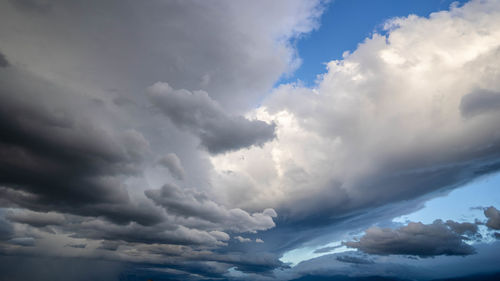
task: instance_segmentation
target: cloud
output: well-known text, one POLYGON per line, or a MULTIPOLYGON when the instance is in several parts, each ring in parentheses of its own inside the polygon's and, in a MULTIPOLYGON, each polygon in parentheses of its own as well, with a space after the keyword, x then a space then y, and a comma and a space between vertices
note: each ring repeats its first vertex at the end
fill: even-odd
POLYGON ((284 73, 292 71, 300 63, 293 45, 288 42, 318 27, 318 19, 325 6, 321 0, 308 1, 300 0, 268 2, 258 0, 251 3, 236 3, 217 0, 211 3, 197 2, 169 2, 154 0, 147 4, 129 0, 123 1, 109 0, 105 2, 93 0, 85 6, 60 0, 22 0, 18 1, 4 1, 1 5, 3 26, 0 30, 0 37, 10 40, 2 40, 2 50, 17 62, 30 65, 41 72, 50 68, 53 77, 59 77, 69 84, 78 85, 85 83, 88 88, 116 89, 123 95, 128 92, 141 90, 145 86, 160 80, 169 81, 175 88, 202 89, 213 94, 215 99, 225 107, 240 111, 253 107, 253 103, 265 94, 284 73), (16 30, 5 27, 5 23, 19 23, 16 30), (69 32, 74 40, 67 40, 69 32), (57 62, 47 57, 58 57, 57 62), (127 13, 127 22, 121 19, 127 13), (95 42, 91 47, 86 42, 95 42), (48 43, 42 46, 40 42, 48 43))
POLYGON ((10 65, 7 59, 4 54, 0 52, 0 68, 5 68, 9 66, 10 65))
POLYGON ((196 218, 207 221, 216 225, 221 229, 239 232, 252 232, 269 229, 275 226, 273 218, 277 216, 276 212, 272 209, 267 209, 262 212, 250 214, 240 208, 229 209, 213 201, 203 192, 187 189, 182 189, 178 186, 173 184, 165 184, 161 189, 153 190, 146 190, 145 195, 167 211, 168 214, 174 215, 187 218, 196 218))
MULTIPOLYGON (((411 222, 406 226, 396 229, 374 227, 367 229, 365 234, 357 241, 347 242, 343 242, 343 245, 360 250, 368 254, 387 255, 413 255, 423 257, 431 257, 441 255, 453 255, 464 256, 473 254, 476 252, 473 247, 465 243, 462 230, 466 227, 470 231, 468 223, 465 227, 456 222, 450 223, 444 223, 440 220, 436 220, 431 224, 424 224, 411 222)), ((478 228, 476 228, 471 234, 475 234, 478 228)))
POLYGON ((145 227, 138 225, 128 225, 126 226, 112 225, 97 221, 93 221, 81 226, 71 226, 75 234, 71 235, 75 238, 85 238, 95 240, 119 240, 135 243, 152 244, 156 243, 163 244, 203 246, 220 246, 224 245, 224 241, 228 240, 229 236, 218 231, 205 231, 192 228, 188 228, 183 226, 169 227, 162 226, 154 227, 145 227))
POLYGON ((46 0, 9 0, 10 5, 11 4, 18 9, 23 10, 21 11, 38 12, 47 12, 51 9, 51 5, 50 1, 46 0))
POLYGON ((448 227, 455 232, 460 235, 465 235, 472 236, 476 234, 478 234, 478 228, 477 224, 473 223, 463 222, 464 223, 459 223, 451 220, 447 220, 445 223, 448 227))
POLYGON ((78 249, 82 249, 86 248, 87 245, 85 244, 67 244, 66 247, 76 248, 78 249))
POLYGON ((332 251, 343 246, 344 245, 339 245, 337 246, 333 246, 320 248, 315 250, 314 253, 327 253, 332 251))
POLYGON ((3 215, 1 216, 0 217, 0 241, 3 241, 8 240, 13 237, 14 233, 14 228, 11 223, 10 223, 5 219, 3 215))
POLYGON ((100 245, 97 249, 112 251, 116 251, 120 245, 121 243, 118 241, 113 241, 103 240, 100 245))
MULTIPOLYGON (((490 261, 497 259, 500 242, 496 241, 493 243, 480 243, 475 245, 477 249, 477 254, 465 257, 459 256, 437 256, 431 259, 427 258, 408 259, 406 256, 395 255, 387 256, 367 256, 357 251, 353 252, 326 255, 303 262, 299 264, 287 271, 282 271, 276 275, 276 280, 311 280, 306 277, 316 280, 310 276, 323 277, 319 280, 362 280, 460 280, 464 280, 462 276, 471 276, 469 280, 482 280, 480 275, 485 273, 498 271, 498 266, 490 261), (339 261, 338 257, 346 256, 373 261, 372 263, 360 264, 355 264, 339 261)), ((493 276, 491 280, 495 280, 493 276)))
POLYGON ((463 96, 461 100, 460 107, 461 113, 466 117, 471 117, 485 113, 497 110, 500 106, 500 93, 492 91, 486 90, 478 90, 463 96))
POLYGON ((253 241, 249 238, 245 238, 241 236, 237 236, 233 238, 237 239, 239 242, 243 243, 247 242, 251 242, 253 241))
POLYGON ((27 224, 36 227, 42 227, 50 225, 62 225, 65 221, 64 216, 58 213, 48 212, 50 213, 43 213, 28 211, 24 211, 20 212, 13 212, 7 213, 6 217, 9 221, 19 223, 27 224))
POLYGON ((35 239, 32 237, 18 237, 11 239, 8 241, 7 242, 11 244, 26 247, 31 247, 35 245, 35 239))
POLYGON ((185 176, 185 172, 179 159, 175 153, 169 153, 158 160, 158 163, 167 168, 173 177, 179 180, 183 180, 185 176))
POLYGON ((276 254, 268 253, 249 253, 245 254, 241 252, 236 252, 223 255, 214 255, 212 259, 219 262, 228 263, 235 265, 236 270, 244 272, 255 273, 269 273, 273 270, 279 268, 286 268, 287 266, 282 263, 279 258, 276 254))
MULTIPOLYGON (((247 271, 267 272, 282 265, 276 254, 227 254, 234 251, 230 238, 235 233, 263 231, 274 227, 275 209, 246 209, 231 205, 215 195, 209 176, 213 169, 207 152, 220 154, 250 147, 260 147, 273 139, 275 125, 245 116, 271 88, 279 77, 297 67, 299 62, 292 40, 314 29, 323 8, 323 2, 296 0, 276 2, 256 1, 251 3, 218 1, 210 3, 152 1, 146 4, 133 1, 90 1, 83 5, 65 1, 24 0, 0 2, 0 36, 2 40, 0 66, 0 207, 9 209, 0 222, 0 252, 14 257, 23 255, 26 266, 36 272, 46 264, 56 269, 50 257, 62 257, 60 264, 84 264, 92 269, 90 260, 112 260, 184 270, 189 277, 207 276, 220 278, 233 264, 247 271), (165 102, 179 101, 180 108, 170 109, 164 104, 150 106, 153 99, 144 95, 145 88, 157 81, 167 81, 176 89, 202 89, 180 97, 184 90, 173 90, 172 97, 159 97, 165 102), (193 188, 176 190, 178 205, 160 196, 147 197, 144 191, 155 190, 173 178, 193 188), (32 236, 37 239, 34 247, 22 247, 5 242, 15 238, 32 236), (192 110, 200 115, 200 119, 192 120, 181 110, 192 110), (160 161, 171 173, 157 167, 159 157, 164 156, 160 161), (66 245, 86 245, 84 250, 76 250, 66 245), (90 262, 69 261, 75 255, 90 262), (42 256, 48 260, 38 261, 36 256, 42 256)), ((103 277, 73 275, 61 268, 58 273, 68 279, 89 278, 95 280, 103 277)), ((46 273, 37 275, 40 280, 57 280, 46 273)), ((11 280, 25 273, 15 272, 16 276, 8 275, 11 280)))
MULTIPOLYGON (((272 270, 287 267, 278 259, 284 252, 328 234, 331 238, 407 211, 441 191, 448 191, 482 175, 498 171, 500 164, 499 114, 496 110, 500 53, 500 7, 496 1, 477 1, 423 18, 413 16, 391 20, 384 35, 373 34, 342 60, 329 62, 327 70, 312 89, 296 84, 282 85, 270 92, 277 79, 299 65, 293 40, 315 28, 323 7, 322 2, 301 0, 236 2, 230 1, 87 1, 84 5, 71 1, 26 1, 0 1, 0 33, 2 52, 11 64, 0 69, 0 206, 17 209, 0 222, 1 252, 10 255, 71 257, 78 251, 79 258, 91 260, 104 259, 168 269, 167 274, 192 278, 222 278, 232 267, 257 279, 272 279, 272 270), (5 242, 18 237, 36 237, 34 247, 19 247, 5 242), (231 243, 243 235, 264 243, 231 243), (86 244, 85 251, 63 246, 86 244), (169 183, 182 178, 182 186, 169 183), (170 172, 157 168, 158 161, 170 172), (246 233, 259 232, 259 238, 246 233)), ((476 225, 448 221, 426 225, 415 224, 394 230, 375 229, 355 246, 381 252, 411 252, 415 255, 468 255, 474 250, 463 241, 478 234, 476 225), (386 234, 395 244, 386 245, 377 240, 386 234), (420 239, 413 228, 420 229, 426 239, 420 239)), ((336 267, 355 268, 355 259, 343 257, 330 259, 336 267)), ((408 267, 395 265, 380 268, 405 272, 408 267)), ((58 264, 73 264, 65 260, 58 264)))
POLYGON ((274 207, 281 216, 287 218, 287 223, 304 229, 304 239, 308 239, 308 227, 329 226, 364 214, 369 210, 377 214, 384 212, 388 215, 399 214, 442 191, 448 191, 471 181, 482 175, 498 172, 500 165, 500 135, 493 133, 500 130, 500 111, 483 108, 490 96, 498 92, 500 88, 496 74, 500 69, 500 32, 495 28, 500 22, 500 6, 494 1, 473 1, 461 7, 433 14, 428 18, 412 16, 390 20, 385 35, 375 34, 365 40, 352 52, 342 59, 329 62, 325 73, 320 76, 316 85, 310 89, 297 82, 278 86, 253 114, 259 119, 276 124, 276 138, 261 147, 212 157, 215 169, 212 181, 217 182, 216 189, 229 204, 251 208, 274 207), (481 107, 481 113, 470 118, 463 116, 476 111, 481 107), (447 27, 447 33, 437 31, 447 27))
POLYGON ((344 255, 342 256, 337 256, 336 259, 338 261, 347 263, 360 264, 370 264, 374 263, 373 261, 369 260, 354 256, 344 255))
POLYGON ((33 278, 42 281, 69 280, 81 280, 83 275, 97 281, 115 280, 120 278, 120 274, 126 267, 126 265, 113 261, 108 261, 100 259, 88 260, 90 259, 67 258, 63 259, 59 258, 20 256, 6 256, 2 255, 0 258, 0 269, 3 278, 7 278, 7 280, 33 280, 33 278), (18 264, 24 264, 20 268, 18 264))
POLYGON ((485 225, 492 229, 496 230, 500 230, 500 211, 495 208, 496 207, 490 206, 484 210, 484 214, 488 219, 485 225))
POLYGON ((260 146, 274 138, 274 125, 270 125, 260 120, 249 120, 240 116, 234 116, 228 115, 218 103, 209 97, 207 93, 203 91, 196 91, 192 92, 185 90, 175 90, 166 83, 159 82, 150 87, 148 91, 152 101, 162 112, 166 116, 178 127, 192 132, 200 138, 202 146, 206 148, 209 152, 214 154, 221 153, 228 151, 237 150, 254 145, 260 146))
POLYGON ((133 205, 119 177, 138 174, 143 154, 148 152, 148 143, 139 132, 132 130, 115 131, 91 121, 89 117, 83 117, 76 106, 81 102, 86 102, 77 96, 72 100, 66 96, 76 95, 70 90, 47 81, 21 69, 10 67, 7 71, 0 74, 0 94, 2 101, 0 108, 0 128, 4 133, 0 147, 1 158, 0 163, 1 202, 5 205, 11 204, 43 212, 54 211, 93 216, 102 216, 114 221, 127 222, 131 220, 146 224, 156 223, 162 218, 151 210, 142 210, 133 205))

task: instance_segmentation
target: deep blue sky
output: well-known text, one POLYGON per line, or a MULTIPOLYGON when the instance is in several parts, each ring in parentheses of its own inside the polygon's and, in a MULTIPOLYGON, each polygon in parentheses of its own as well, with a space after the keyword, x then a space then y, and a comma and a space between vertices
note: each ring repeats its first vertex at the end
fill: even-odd
POLYGON ((449 9, 450 3, 457 2, 461 5, 468 1, 438 0, 333 0, 327 7, 325 12, 321 18, 320 28, 301 38, 296 42, 299 55, 302 60, 302 64, 292 76, 283 78, 278 84, 301 80, 305 85, 310 86, 314 83, 317 75, 325 72, 325 63, 332 60, 341 59, 344 51, 353 51, 366 37, 370 37, 373 31, 380 31, 385 20, 395 17, 406 16, 410 14, 426 16, 434 12, 449 9))

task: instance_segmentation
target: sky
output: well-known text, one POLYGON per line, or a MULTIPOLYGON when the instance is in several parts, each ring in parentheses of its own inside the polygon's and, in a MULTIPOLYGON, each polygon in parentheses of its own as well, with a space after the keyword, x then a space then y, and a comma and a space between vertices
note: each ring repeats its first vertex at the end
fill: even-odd
POLYGON ((277 83, 289 83, 298 80, 311 87, 316 81, 317 76, 325 72, 325 64, 330 61, 341 59, 344 53, 354 51, 359 43, 374 33, 386 33, 382 26, 386 20, 396 17, 404 17, 411 14, 426 17, 431 13, 448 9, 452 3, 462 4, 468 1, 438 0, 407 0, 403 1, 393 0, 375 0, 371 1, 361 0, 337 0, 329 3, 324 9, 320 19, 320 27, 306 34, 294 41, 302 63, 294 72, 281 78, 277 83))
POLYGON ((497 280, 500 275, 500 146, 500 1, 493 0, 450 1, 446 0, 380 0, 172 1, 96 0, 84 1, 42 0, 0 0, 0 273, 0 281, 7 280, 362 280, 458 280, 462 278, 497 280))

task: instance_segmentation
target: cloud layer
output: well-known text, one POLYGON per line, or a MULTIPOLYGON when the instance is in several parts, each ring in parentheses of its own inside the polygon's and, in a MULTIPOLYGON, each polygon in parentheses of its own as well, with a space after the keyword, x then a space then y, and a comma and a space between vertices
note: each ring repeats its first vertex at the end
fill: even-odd
POLYGON ((455 7, 448 11, 431 14, 429 18, 410 17, 394 19, 386 23, 387 35, 374 34, 341 60, 329 62, 327 72, 322 75, 314 88, 307 88, 297 84, 280 85, 254 114, 259 118, 276 124, 276 139, 258 148, 213 158, 214 165, 219 174, 214 175, 219 191, 230 204, 244 204, 249 207, 278 206, 277 211, 291 220, 327 224, 358 212, 408 200, 418 200, 435 192, 454 188, 485 174, 496 172, 499 166, 500 140, 497 133, 500 116, 494 101, 500 87, 497 80, 500 42, 500 35, 495 27, 500 21, 498 4, 493 1, 473 1, 462 7, 455 7), (236 193, 234 183, 242 187, 236 193), (261 159, 271 159, 263 165, 261 159))
POLYGON ((431 257, 439 255, 455 255, 462 256, 474 254, 475 252, 474 248, 464 242, 465 237, 461 235, 466 232, 470 235, 477 234, 477 226, 469 223, 458 223, 451 221, 444 223, 438 220, 429 225, 411 222, 406 226, 396 229, 372 227, 366 230, 366 234, 361 237, 359 241, 343 242, 346 246, 357 249, 369 254, 387 255, 391 254, 400 255, 413 255, 421 257, 431 257))
MULTIPOLYGON (((475 1, 424 17, 410 16, 387 21, 382 34, 374 34, 341 60, 331 61, 313 88, 298 83, 282 84, 273 88, 277 80, 298 67, 300 60, 294 42, 316 28, 327 1, 149 1, 115 0, 97 1, 27 0, 0 2, 0 267, 7 277, 26 276, 9 265, 22 263, 35 272, 52 265, 65 276, 66 268, 98 268, 108 279, 119 278, 125 263, 131 276, 165 276, 170 279, 289 280, 311 273, 327 271, 330 264, 344 275, 362 268, 375 275, 396 272, 423 278, 409 263, 427 263, 416 257, 434 257, 444 264, 465 256, 480 265, 493 255, 475 241, 485 226, 466 222, 436 221, 431 224, 413 223, 397 228, 370 227, 359 240, 344 243, 359 252, 334 254, 291 268, 279 259, 289 249, 325 245, 412 210, 427 199, 500 169, 500 81, 500 4, 496 1, 475 1)), ((491 207, 485 209, 488 229, 500 230, 498 209, 491 207)), ((337 251, 335 247, 321 247, 315 254, 337 251)), ((48 273, 39 279, 54 280, 48 273)))
POLYGON ((35 257, 30 267, 37 268, 37 257, 73 259, 105 260, 165 267, 185 280, 205 276, 219 277, 233 265, 244 270, 268 271, 283 265, 275 253, 243 254, 243 249, 230 249, 231 237, 275 228, 276 212, 269 206, 259 210, 227 207, 214 196, 208 176, 211 170, 209 154, 218 154, 254 146, 261 146, 275 137, 273 124, 245 117, 245 113, 257 100, 265 95, 280 76, 296 68, 299 60, 290 41, 315 28, 323 7, 319 1, 301 1, 239 3, 220 1, 210 3, 155 1, 144 3, 133 1, 89 1, 84 5, 62 1, 4 1, 0 3, 0 35, 2 39, 0 58, 0 184, 0 251, 2 255, 35 257))
POLYGON ((215 154, 233 150, 237 150, 254 145, 262 146, 266 142, 271 140, 275 137, 274 132, 274 125, 270 125, 260 120, 249 120, 241 116, 232 116, 227 114, 219 104, 210 98, 206 92, 200 91, 190 92, 186 90, 175 90, 166 83, 157 83, 149 88, 149 93, 154 104, 178 127, 192 132, 200 138, 202 146, 206 148, 209 152, 215 154))
POLYGON ((492 205, 484 210, 484 214, 488 219, 485 225, 492 229, 496 230, 500 230, 500 211, 494 207, 492 205))

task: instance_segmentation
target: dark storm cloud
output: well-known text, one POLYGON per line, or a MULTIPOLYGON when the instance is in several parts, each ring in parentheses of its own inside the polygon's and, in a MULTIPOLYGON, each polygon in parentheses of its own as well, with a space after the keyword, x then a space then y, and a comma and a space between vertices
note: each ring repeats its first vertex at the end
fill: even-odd
MULTIPOLYGON (((71 103, 65 103, 65 90, 45 80, 37 78, 15 68, 9 68, 8 73, 1 73, 0 78, 3 82, 0 91, 3 102, 0 106, 0 127, 2 131, 0 142, 0 151, 5 157, 0 158, 0 202, 3 206, 26 208, 30 210, 16 210, 7 214, 6 218, 12 222, 29 225, 42 231, 50 225, 52 235, 66 234, 71 238, 94 240, 105 240, 99 249, 109 253, 117 251, 122 243, 185 245, 196 247, 214 247, 224 245, 230 236, 218 229, 229 229, 239 232, 265 230, 274 226, 273 218, 277 214, 271 209, 258 213, 250 214, 240 209, 227 209, 196 190, 164 189, 173 196, 170 201, 151 190, 146 192, 154 202, 165 208, 170 216, 179 216, 187 219, 167 221, 163 210, 153 205, 151 201, 132 203, 122 182, 124 178, 139 175, 143 158, 148 145, 139 132, 127 130, 122 133, 104 126, 92 118, 82 117, 79 110, 71 103), (186 228, 183 223, 191 225, 186 228)), ((214 258, 207 254, 203 259, 222 263, 226 260, 249 270, 265 271, 274 268, 275 263, 266 266, 267 258, 260 262, 239 261, 221 254, 214 258)), ((184 170, 177 158, 170 157, 165 161, 160 161, 177 178, 184 177, 184 170)), ((4 235, 5 243, 20 245, 22 238, 15 237, 10 225, 6 220, 4 235)), ((88 243, 72 243, 67 246, 82 247, 88 243)), ((26 245, 32 243, 25 239, 26 245)))
POLYGON ((460 223, 450 220, 448 220, 444 223, 449 227, 455 232, 460 235, 467 235, 472 236, 478 234, 478 225, 474 223, 470 223, 466 222, 460 223))
POLYGON ((65 246, 65 247, 69 247, 73 248, 82 249, 86 248, 87 245, 85 244, 68 244, 66 245, 65 246))
POLYGON ((7 213, 6 217, 9 221, 19 223, 27 224, 36 227, 42 227, 50 225, 61 225, 66 221, 63 215, 56 213, 41 213, 29 211, 22 211, 24 212, 7 213))
MULTIPOLYGON (((463 241, 465 238, 455 230, 461 231, 464 229, 470 230, 468 225, 464 227, 454 224, 444 223, 440 220, 436 220, 431 224, 424 224, 411 222, 406 226, 396 229, 374 227, 367 229, 365 234, 358 241, 344 242, 343 244, 349 247, 355 248, 368 254, 387 255, 413 255, 423 257, 431 257, 441 255, 453 255, 462 256, 474 254, 476 252, 474 248, 463 241)), ((476 229, 471 234, 476 234, 477 228, 476 229)))
POLYGON ((11 239, 8 241, 6 241, 10 244, 27 247, 31 247, 35 245, 35 239, 32 237, 18 237, 11 239))
POLYGON ((120 276, 120 272, 124 269, 125 265, 118 262, 108 261, 100 259, 93 260, 77 258, 59 258, 41 257, 19 256, 0 256, 0 270, 3 280, 26 280, 49 281, 65 281, 70 280, 74 281, 93 280, 100 281, 119 280, 120 276))
POLYGON ((492 91, 486 90, 477 90, 462 97, 460 107, 461 112, 464 117, 471 117, 485 113, 490 112, 494 112, 500 108, 500 93, 492 91))
POLYGON ((5 219, 2 214, 0 217, 0 241, 4 241, 10 239, 14 234, 14 229, 10 222, 5 219))
MULTIPOLYGON (((161 264, 165 255, 154 248, 183 245, 183 255, 195 248, 212 250, 225 245, 230 238, 224 229, 237 232, 266 230, 274 226, 275 211, 252 208, 250 213, 236 206, 228 207, 195 189, 177 190, 177 203, 150 192, 155 202, 144 196, 144 191, 164 184, 165 169, 157 169, 158 162, 169 170, 172 177, 192 186, 199 182, 211 184, 208 175, 212 172, 206 151, 192 149, 198 140, 212 154, 263 144, 274 138, 274 125, 247 119, 239 115, 254 106, 259 97, 265 95, 278 77, 291 68, 295 53, 288 40, 311 30, 321 10, 317 1, 289 0, 281 2, 256 1, 246 2, 148 1, 88 1, 84 3, 53 0, 21 0, 17 1, 0 1, 0 37, 10 64, 1 61, 0 76, 0 206, 14 209, 0 227, 6 239, 14 238, 13 226, 21 232, 37 233, 36 247, 24 248, 12 246, 12 254, 54 255, 63 256, 76 252, 84 259, 100 243, 98 258, 122 259, 133 262, 143 261, 161 264), (210 93, 211 97, 195 94, 192 99, 167 113, 164 105, 159 107, 172 122, 165 122, 165 117, 152 114, 150 100, 141 95, 145 87, 157 81, 169 81, 175 88, 202 89, 210 93), (181 110, 192 110, 192 114, 200 114, 195 121, 184 119, 181 110), (87 245, 85 250, 76 251, 67 245, 87 245), (178 132, 173 125, 192 133, 178 132)), ((190 257, 190 267, 182 260, 168 259, 169 266, 204 275, 220 277, 232 264, 248 271, 266 272, 281 265, 277 255, 247 255, 243 252, 226 255, 232 249, 222 248, 214 255, 206 250, 203 257, 190 257)), ((25 257, 18 260, 39 280, 118 279, 92 276, 105 271, 101 266, 82 266, 87 273, 72 274, 68 268, 79 265, 65 259, 39 262, 25 257), (59 268, 53 272, 42 272, 47 267, 59 268)), ((31 275, 4 265, 17 263, 6 261, 1 270, 3 277, 13 279, 34 279, 31 275)))
MULTIPOLYGON (((0 82, 0 200, 2 206, 26 208, 40 212, 53 211, 64 214, 65 221, 52 217, 14 215, 10 218, 16 228, 42 233, 37 227, 54 228, 54 234, 46 239, 36 254, 59 255, 57 238, 88 240, 88 249, 77 251, 83 256, 99 243, 98 257, 145 263, 160 270, 163 262, 168 268, 183 271, 176 279, 219 277, 232 267, 247 273, 263 273, 270 278, 273 269, 286 267, 278 259, 281 253, 333 229, 339 232, 397 214, 390 208, 384 209, 385 217, 376 213, 380 208, 400 201, 413 200, 440 190, 452 188, 500 168, 498 122, 492 118, 475 127, 476 118, 462 118, 456 100, 440 114, 440 106, 451 99, 445 94, 458 92, 434 82, 438 76, 419 64, 420 60, 438 65, 452 56, 464 68, 460 55, 455 56, 438 43, 426 49, 429 28, 418 28, 423 20, 408 23, 406 31, 425 30, 424 34, 413 33, 367 41, 352 58, 330 64, 325 83, 297 103, 298 109, 280 107, 300 124, 287 129, 290 119, 280 123, 284 128, 238 115, 256 105, 282 73, 293 54, 289 48, 288 39, 311 29, 307 26, 296 27, 296 18, 313 17, 308 5, 309 1, 153 1, 51 1, 49 13, 24 13, 46 1, 22 0, 19 5, 0 2, 0 37, 12 66, 0 69, 2 73, 22 64, 39 77, 46 77, 92 97, 85 103, 75 103, 79 95, 68 90, 55 89, 61 95, 50 95, 51 87, 35 85, 19 94, 32 79, 7 77, 0 82), (285 210, 279 229, 262 237, 267 243, 232 243, 230 232, 255 232, 274 228, 276 213, 270 206, 285 210), (238 190, 238 182, 220 183, 216 157, 223 157, 240 171, 249 184, 238 190), (265 161, 232 161, 228 152, 240 150, 265 161), (419 58, 396 66, 391 55, 385 64, 380 63, 395 50, 403 59, 419 58), (173 87, 160 83, 150 88, 150 99, 140 94, 155 81, 168 81, 173 87), (418 38, 425 48, 412 49, 416 44, 405 45, 407 38, 418 38), (193 188, 171 185, 167 169, 172 177, 193 188), (216 156, 192 149, 199 138, 201 146, 216 156), (340 99, 320 99, 309 107, 314 98, 330 94, 340 99), (166 249, 171 245, 183 247, 180 253, 166 249), (263 143, 267 149, 243 150, 263 143), (256 150, 272 150, 272 155, 258 154, 256 150), (455 123, 445 123, 456 115, 462 119, 455 123), (274 136, 283 129, 282 141, 274 136), (399 39, 402 44, 384 45, 399 39), (114 89, 110 94, 100 89, 114 89), (157 162, 167 168, 157 169, 157 162), (166 116, 154 115, 159 110, 166 116)), ((440 224, 454 235, 439 253, 459 255, 464 239, 478 230, 472 225, 447 222, 440 224)), ((463 116, 494 116, 482 97, 463 102, 463 116)), ((468 24, 477 18, 464 12, 454 14, 466 26, 464 37, 479 30, 468 24)), ((448 84, 474 76, 451 69, 448 84)), ((355 259, 342 257, 332 261, 345 267, 356 267, 355 259)), ((92 279, 93 267, 87 267, 88 274, 63 276, 67 279, 92 279)), ((440 240, 434 232, 424 227, 423 232, 430 242, 440 240)), ((450 37, 446 47, 471 48, 450 37)), ((489 33, 490 17, 481 16, 486 22, 479 37, 489 33)), ((493 58, 491 64, 474 69, 493 69, 499 62, 493 58)), ((414 233, 407 234, 409 242, 422 243, 414 233)), ((69 264, 64 260, 53 264, 55 268, 69 264)), ((36 268, 29 260, 16 263, 36 268)), ((77 250, 63 247, 60 255, 77 250)), ((447 21, 448 13, 442 12, 439 18, 447 21)), ((400 251, 415 251, 413 244, 400 251)), ((64 267, 58 274, 66 275, 64 267)))
POLYGON ((289 267, 279 260, 279 255, 272 253, 253 253, 236 252, 220 255, 215 255, 209 258, 214 261, 231 264, 235 266, 237 270, 244 272, 255 273, 262 273, 269 272, 277 268, 285 268, 289 267))
POLYGON ((206 245, 213 246, 218 245, 229 239, 229 235, 220 231, 206 231, 193 228, 188 228, 181 225, 164 223, 151 226, 144 226, 139 224, 133 223, 126 225, 122 225, 114 224, 100 220, 92 220, 65 226, 64 231, 71 233, 71 237, 76 238, 84 238, 98 240, 121 241, 136 243, 153 244, 157 243, 162 244, 191 245, 206 245))
POLYGON ((190 131, 199 137, 202 145, 211 153, 215 154, 229 151, 236 150, 254 145, 262 145, 266 142, 272 140, 275 136, 275 124, 271 125, 259 120, 249 120, 241 116, 234 116, 228 115, 222 107, 217 102, 210 98, 206 92, 200 91, 175 90, 166 83, 157 83, 148 89, 152 102, 178 127, 190 131))
POLYGON ((133 175, 139 172, 137 168, 142 157, 139 153, 146 144, 141 135, 132 131, 125 131, 121 133, 113 133, 86 118, 79 116, 71 105, 62 103, 69 90, 64 89, 20 70, 9 68, 8 72, 0 72, 0 132, 0 191, 2 204, 12 204, 43 212, 54 210, 90 216, 103 216, 111 220, 122 222, 135 221, 146 224, 158 222, 161 217, 153 209, 143 210, 131 204, 127 193, 119 177, 123 175, 133 175))
POLYGON ((500 230, 500 211, 494 207, 492 205, 484 210, 484 214, 488 219, 485 225, 492 229, 496 230, 500 230))
POLYGON ((0 68, 5 68, 9 66, 10 65, 7 59, 4 54, 0 52, 0 68))
POLYGON ((275 226, 273 218, 277 216, 276 212, 272 209, 267 209, 260 213, 255 213, 251 214, 241 209, 229 209, 213 201, 203 192, 187 189, 183 189, 174 184, 165 184, 160 190, 146 190, 145 195, 160 206, 164 207, 167 213, 187 218, 192 217, 208 221, 217 225, 223 229, 229 229, 236 232, 244 232, 251 231, 266 230, 275 226))
POLYGON ((120 245, 121 244, 122 244, 121 242, 117 241, 103 240, 100 245, 97 249, 112 251, 116 251, 120 245))
POLYGON ((358 264, 372 264, 374 263, 372 260, 366 259, 360 257, 347 255, 343 255, 341 256, 337 256, 336 259, 338 261, 347 263, 358 264))

